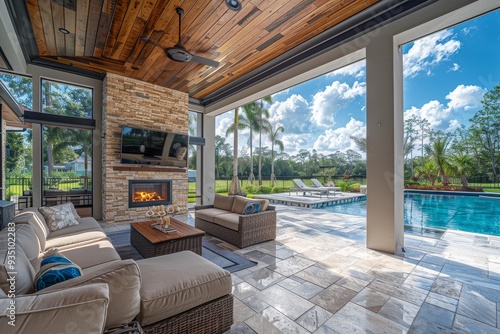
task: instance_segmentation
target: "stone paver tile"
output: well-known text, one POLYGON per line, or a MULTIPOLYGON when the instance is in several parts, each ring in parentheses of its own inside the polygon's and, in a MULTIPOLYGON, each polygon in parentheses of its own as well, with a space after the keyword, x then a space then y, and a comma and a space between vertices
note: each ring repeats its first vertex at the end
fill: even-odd
POLYGON ((323 291, 323 288, 319 286, 309 282, 305 282, 292 289, 291 291, 295 293, 301 297, 307 299, 309 299, 313 297, 320 292, 323 291))
POLYGON ((251 329, 247 324, 243 322, 236 325, 233 325, 230 330, 229 330, 223 333, 225 334, 255 334, 256 332, 251 329))
POLYGON ((306 329, 312 332, 316 331, 326 321, 332 316, 332 313, 318 306, 314 306, 313 308, 308 311, 296 320, 297 323, 306 329))
POLYGON ((295 274, 300 271, 306 268, 315 264, 315 262, 313 261, 296 256, 285 259, 279 262, 274 265, 270 265, 269 268, 284 276, 289 276, 295 274))
POLYGON ((453 298, 432 292, 430 292, 425 301, 427 303, 446 309, 453 312, 456 312, 458 303, 458 300, 453 298))
POLYGON ((351 300, 356 294, 356 292, 346 288, 339 286, 333 285, 328 288, 324 290, 311 299, 311 303, 312 302, 316 304, 333 313, 335 313, 339 310, 351 300))
POLYGON ((328 287, 334 283, 338 280, 342 278, 342 276, 338 274, 332 273, 331 271, 317 267, 318 266, 311 266, 295 274, 295 276, 301 278, 324 288, 328 287))
POLYGON ((497 312, 496 308, 497 306, 496 302, 490 300, 472 287, 466 286, 463 290, 458 303, 457 313, 465 316, 474 320, 496 327, 497 319, 497 312))
POLYGON ((257 314, 245 321, 245 325, 246 324, 254 331, 258 334, 282 334, 283 332, 281 331, 276 327, 266 318, 262 315, 261 314, 257 314))
POLYGON ((256 271, 241 277, 244 281, 261 290, 265 289, 267 287, 280 281, 285 279, 286 277, 278 273, 267 268, 263 268, 256 271))
POLYGON ((426 303, 424 303, 420 308, 419 313, 418 311, 417 317, 426 321, 432 323, 438 324, 447 328, 451 328, 453 321, 454 317, 454 313, 436 306, 426 303))
POLYGON ((381 316, 371 311, 353 303, 348 303, 328 320, 325 323, 326 326, 340 333, 373 333, 396 334, 406 333, 407 329, 408 328, 381 316))
POLYGON ((241 300, 242 300, 259 292, 259 290, 248 283, 247 282, 243 282, 233 286, 232 293, 235 297, 241 300))
POLYGON ((320 327, 313 333, 316 334, 341 334, 334 330, 324 325, 320 327))
POLYGON ((396 322, 406 327, 410 327, 419 310, 419 307, 415 305, 399 299, 392 297, 385 304, 378 313, 378 314, 396 322))
POLYGON ((293 320, 296 319, 314 306, 314 304, 286 289, 278 285, 274 285, 256 294, 256 297, 260 299, 293 320))
POLYGON ((306 330, 280 312, 275 309, 271 307, 264 310, 261 317, 255 317, 248 320, 247 323, 250 327, 259 333, 267 334, 268 333, 275 333, 276 328, 276 330, 280 333, 301 334, 307 332, 306 330), (274 326, 275 329, 268 327, 269 325, 274 326))
POLYGON ((453 330, 442 325, 427 321, 426 319, 416 317, 409 329, 407 334, 459 334, 453 330))
POLYGON ((433 278, 429 278, 423 277, 416 275, 410 274, 406 279, 403 284, 406 285, 410 286, 415 287, 429 291, 430 291, 435 279, 433 278))
POLYGON ((337 285, 342 286, 350 289, 357 292, 361 291, 364 288, 371 282, 369 281, 352 276, 345 276, 334 283, 337 285))
POLYGON ((300 281, 294 278, 296 276, 291 276, 277 283, 279 285, 291 291, 292 290, 297 287, 301 285, 303 280, 301 278, 300 281))
POLYGON ((390 298, 390 295, 385 294, 369 288, 365 288, 353 298, 350 301, 354 303, 370 310, 377 313, 390 298))
POLYGON ((458 299, 460 296, 462 288, 462 283, 456 281, 448 278, 438 277, 434 282, 431 291, 451 298, 458 299))
POLYGON ((268 307, 269 307, 269 304, 265 303, 265 302, 258 298, 254 295, 242 300, 242 302, 252 309, 253 310, 258 313, 262 312, 262 311, 268 307))
POLYGON ((474 334, 478 333, 485 334, 500 334, 500 329, 474 320, 464 316, 457 314, 453 325, 453 329, 458 333, 469 333, 474 334))
POLYGON ((234 316, 234 324, 239 324, 252 317, 257 313, 254 311, 242 302, 236 298, 234 300, 233 318, 234 316))

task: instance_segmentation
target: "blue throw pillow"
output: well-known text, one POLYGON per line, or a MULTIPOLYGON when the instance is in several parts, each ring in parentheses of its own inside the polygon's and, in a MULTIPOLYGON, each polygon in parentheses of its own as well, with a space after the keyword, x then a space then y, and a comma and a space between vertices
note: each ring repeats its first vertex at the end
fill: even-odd
POLYGON ((243 211, 243 213, 244 215, 257 213, 260 212, 261 206, 261 204, 260 203, 248 202, 245 207, 243 211))
POLYGON ((68 259, 62 255, 55 255, 45 258, 41 263, 41 267, 39 271, 36 275, 34 280, 35 284, 35 290, 38 291, 58 283, 63 282, 69 279, 81 276, 81 270, 79 266, 73 263, 68 259))

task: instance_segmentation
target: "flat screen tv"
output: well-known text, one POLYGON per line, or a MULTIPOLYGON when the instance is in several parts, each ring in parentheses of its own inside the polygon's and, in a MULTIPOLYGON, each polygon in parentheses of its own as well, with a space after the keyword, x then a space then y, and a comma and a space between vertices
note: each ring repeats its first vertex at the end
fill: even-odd
POLYGON ((168 132, 123 126, 121 133, 121 163, 130 164, 139 164, 165 166, 183 167, 187 167, 188 145, 189 136, 186 135, 168 132))

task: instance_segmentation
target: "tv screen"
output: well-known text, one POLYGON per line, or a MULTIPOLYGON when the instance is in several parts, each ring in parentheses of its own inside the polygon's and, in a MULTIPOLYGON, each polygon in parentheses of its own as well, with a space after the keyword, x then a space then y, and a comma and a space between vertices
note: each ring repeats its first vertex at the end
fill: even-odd
POLYGON ((123 126, 121 134, 121 163, 132 164, 140 164, 166 166, 187 167, 188 143, 189 138, 188 135, 179 134, 160 131, 123 126))

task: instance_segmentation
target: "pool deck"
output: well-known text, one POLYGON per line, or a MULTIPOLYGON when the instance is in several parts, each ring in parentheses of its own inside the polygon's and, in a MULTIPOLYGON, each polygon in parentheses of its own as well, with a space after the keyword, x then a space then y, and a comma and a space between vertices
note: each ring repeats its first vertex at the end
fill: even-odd
POLYGON ((268 199, 270 203, 277 204, 281 204, 301 207, 310 208, 321 208, 338 204, 343 204, 366 199, 366 194, 352 193, 336 192, 334 196, 333 192, 328 197, 322 196, 310 195, 306 193, 305 195, 281 193, 273 194, 263 194, 255 196, 253 198, 268 199))

